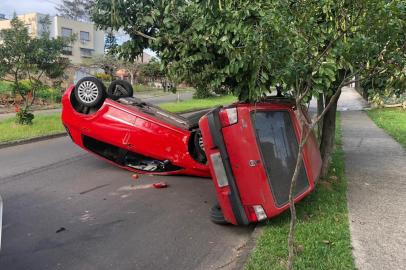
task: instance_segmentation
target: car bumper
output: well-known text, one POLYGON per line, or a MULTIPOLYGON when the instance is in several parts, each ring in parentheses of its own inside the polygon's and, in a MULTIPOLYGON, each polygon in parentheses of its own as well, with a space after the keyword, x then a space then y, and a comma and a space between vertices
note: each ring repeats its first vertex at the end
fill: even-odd
POLYGON ((233 215, 235 219, 235 224, 242 225, 248 225, 249 221, 246 214, 243 206, 241 200, 237 185, 235 181, 234 176, 231 165, 226 148, 222 132, 221 131, 221 127, 219 113, 221 107, 218 107, 208 114, 207 117, 208 124, 214 146, 219 150, 220 157, 224 166, 225 171, 228 182, 229 188, 229 192, 226 193, 228 198, 227 203, 228 208, 232 210, 233 215))

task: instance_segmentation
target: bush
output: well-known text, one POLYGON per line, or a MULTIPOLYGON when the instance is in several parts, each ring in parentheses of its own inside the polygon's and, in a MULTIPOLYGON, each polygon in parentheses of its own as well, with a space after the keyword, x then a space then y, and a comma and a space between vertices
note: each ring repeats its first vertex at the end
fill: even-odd
MULTIPOLYGON (((58 103, 61 101, 62 93, 57 89, 42 84, 42 85, 37 86, 36 93, 36 97, 50 102, 54 102, 58 103)), ((14 95, 18 94, 26 96, 32 91, 34 87, 32 83, 28 80, 21 80, 19 84, 19 90, 18 92, 14 84, 13 87, 13 93, 14 95)))
POLYGON ((110 75, 105 73, 96 73, 95 77, 103 81, 111 81, 112 79, 110 75))
POLYGON ((372 89, 369 94, 369 96, 368 101, 376 107, 384 107, 385 105, 398 104, 406 104, 406 93, 402 94, 400 94, 390 90, 386 90, 382 92, 374 92, 372 89))
POLYGON ((201 99, 208 98, 213 96, 212 92, 207 88, 201 87, 196 87, 196 91, 193 96, 193 98, 201 99))
POLYGON ((59 103, 61 102, 62 94, 60 90, 53 88, 45 86, 37 90, 37 97, 51 102, 59 103))
POLYGON ((16 115, 16 122, 17 124, 26 125, 32 125, 34 117, 35 116, 31 113, 29 113, 27 108, 19 108, 15 110, 17 111, 16 115))
POLYGON ((29 92, 32 90, 32 85, 30 81, 28 80, 22 80, 19 82, 19 86, 18 90, 17 87, 14 83, 12 86, 12 90, 14 97, 17 93, 18 94, 22 95, 21 94, 25 96, 29 92))

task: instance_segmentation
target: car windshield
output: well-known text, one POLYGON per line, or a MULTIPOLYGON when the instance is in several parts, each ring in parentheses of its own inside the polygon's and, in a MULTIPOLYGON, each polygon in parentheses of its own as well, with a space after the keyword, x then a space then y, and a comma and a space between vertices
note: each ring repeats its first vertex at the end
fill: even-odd
MULTIPOLYGON (((275 201, 278 206, 282 206, 288 202, 291 179, 294 172, 298 150, 298 144, 290 115, 288 111, 254 111, 251 116, 256 135, 258 145, 260 149, 263 162, 275 201)), ((309 185, 304 166, 302 165, 295 191, 295 196, 299 195, 307 189, 309 185)))

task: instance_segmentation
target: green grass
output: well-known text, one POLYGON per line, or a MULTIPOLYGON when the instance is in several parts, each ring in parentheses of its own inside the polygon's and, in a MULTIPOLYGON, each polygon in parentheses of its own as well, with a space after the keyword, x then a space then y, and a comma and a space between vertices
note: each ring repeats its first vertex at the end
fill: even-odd
POLYGON ((3 93, 3 94, 8 93, 12 92, 11 91, 11 84, 7 82, 1 81, 0 82, 0 94, 3 93))
MULTIPOLYGON (((346 190, 347 184, 344 173, 344 167, 343 152, 341 146, 341 132, 339 126, 339 120, 338 123, 336 145, 336 150, 333 156, 332 165, 328 178, 318 183, 314 192, 299 203, 297 205, 298 220, 296 230, 296 245, 298 254, 295 260, 295 269, 316 269, 320 270, 343 269, 355 269, 351 248, 346 195, 346 190)), ((264 230, 264 232, 259 238, 256 247, 250 257, 245 267, 246 270, 261 269, 286 269, 286 265, 288 253, 287 248, 287 239, 289 227, 290 213, 288 211, 280 216, 269 221, 264 230)))
POLYGON ((60 118, 60 114, 54 114, 52 115, 36 115, 33 121, 33 125, 19 125, 15 123, 15 118, 10 118, 0 121, 0 143, 2 143, 24 139, 53 134, 58 133, 64 131, 64 128, 61 122, 60 118))
POLYGON ((159 104, 161 105, 159 106, 166 110, 173 112, 181 112, 193 110, 209 108, 214 107, 219 105, 223 105, 230 104, 236 101, 236 97, 232 96, 223 96, 219 97, 215 97, 204 99, 193 99, 185 101, 159 104))
POLYGON ((391 136, 396 140, 406 149, 406 110, 399 108, 385 108, 381 109, 375 109, 366 112, 369 116, 376 124, 378 126, 383 129, 391 136))

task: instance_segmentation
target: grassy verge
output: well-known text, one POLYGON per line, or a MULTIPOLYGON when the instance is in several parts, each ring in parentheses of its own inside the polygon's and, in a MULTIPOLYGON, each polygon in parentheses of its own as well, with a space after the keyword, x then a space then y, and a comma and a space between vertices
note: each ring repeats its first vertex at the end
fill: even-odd
POLYGON ((202 109, 214 107, 219 105, 230 104, 236 101, 236 97, 232 96, 222 96, 220 97, 215 97, 204 99, 193 99, 185 101, 179 102, 165 103, 158 105, 161 107, 166 110, 173 112, 180 112, 192 110, 196 109, 202 109))
MULTIPOLYGON (((343 152, 341 146, 341 131, 339 125, 339 120, 337 128, 336 150, 334 154, 331 169, 328 178, 319 182, 314 192, 297 205, 298 222, 296 232, 296 238, 297 256, 295 262, 295 269, 324 269, 328 270, 333 269, 355 269, 351 248, 346 195, 346 190, 347 184, 344 173, 344 167, 343 152)), ((286 263, 288 254, 287 247, 287 238, 289 227, 289 221, 290 213, 287 212, 282 215, 269 221, 262 235, 258 239, 257 246, 253 252, 245 267, 246 270, 261 269, 286 269, 286 263)))
POLYGON ((391 136, 396 140, 406 149, 406 111, 400 108, 385 108, 383 109, 376 109, 368 111, 367 112, 369 116, 376 124, 378 126, 383 129, 391 136))
POLYGON ((16 125, 14 117, 0 121, 0 143, 2 143, 24 139, 36 137, 58 133, 64 131, 64 128, 61 122, 60 118, 60 114, 54 114, 52 115, 36 115, 33 122, 33 125, 29 126, 23 125, 16 125))

